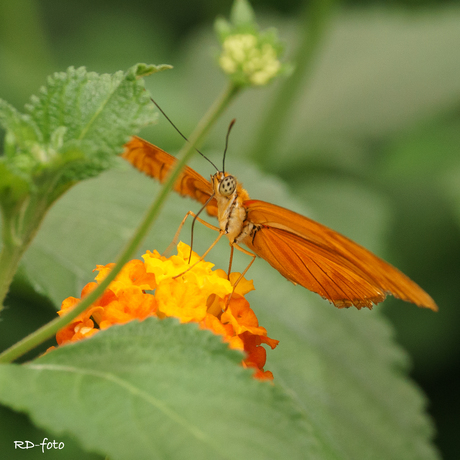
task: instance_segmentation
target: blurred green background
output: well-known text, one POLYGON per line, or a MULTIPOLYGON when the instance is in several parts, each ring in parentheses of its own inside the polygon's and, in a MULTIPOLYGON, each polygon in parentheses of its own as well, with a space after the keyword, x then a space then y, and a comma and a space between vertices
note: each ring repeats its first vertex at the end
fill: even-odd
MULTIPOLYGON (((321 17, 321 27, 310 64, 294 100, 279 120, 280 132, 274 139, 265 122, 265 112, 284 82, 244 93, 222 118, 202 148, 218 161, 229 119, 238 118, 230 142, 228 168, 235 171, 239 162, 257 163, 264 173, 273 175, 312 211, 312 217, 348 236, 387 259, 420 284, 436 301, 441 309, 437 315, 389 298, 381 307, 395 326, 397 340, 409 351, 413 362, 412 376, 430 398, 429 410, 438 429, 437 444, 445 458, 459 459, 460 404, 458 393, 460 301, 460 24, 460 3, 434 0, 321 2, 305 3, 299 0, 252 1, 261 27, 276 26, 291 59, 309 23, 302 11, 310 6, 317 15, 327 3, 331 11, 321 17), (257 148, 262 137, 265 141, 263 150, 257 148)), ((0 4, 0 96, 20 109, 44 82, 47 75, 73 65, 99 72, 123 71, 137 62, 172 64, 175 68, 146 81, 151 94, 187 136, 226 83, 215 64, 219 46, 211 28, 216 15, 228 16, 232 1, 195 0, 167 2, 133 0, 129 2, 113 1, 3 0, 0 4)), ((25 284, 18 281, 11 293, 4 319, 21 325, 0 337, 2 348, 55 315, 53 305, 25 284), (28 302, 36 304, 38 298, 42 307, 34 317, 27 313, 28 302)), ((142 136, 174 154, 182 144, 181 138, 162 118, 157 125, 144 131, 142 136)), ((204 175, 209 173, 207 166, 198 160, 193 165, 204 175)), ((296 203, 276 203, 294 209, 296 203)), ((26 423, 22 416, 17 416, 17 424, 26 423)), ((244 183, 251 194, 247 176, 244 183)), ((269 199, 268 195, 253 198, 269 199)))

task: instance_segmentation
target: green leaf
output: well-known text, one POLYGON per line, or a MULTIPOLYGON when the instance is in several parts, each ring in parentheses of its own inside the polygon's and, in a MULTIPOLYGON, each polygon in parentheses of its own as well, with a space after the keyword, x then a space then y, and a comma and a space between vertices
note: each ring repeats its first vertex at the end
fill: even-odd
POLYGON ((107 454, 112 459, 159 459, 166 458, 235 459, 239 458, 270 459, 338 458, 319 435, 314 421, 301 413, 292 400, 279 387, 253 379, 250 371, 239 366, 243 354, 231 350, 214 334, 199 329, 196 324, 180 324, 175 320, 148 319, 140 323, 136 321, 100 332, 90 339, 62 347, 26 365, 6 365, 0 367, 0 399, 4 404, 29 414, 36 424, 59 435, 71 431, 86 449, 107 454))
POLYGON ((36 122, 48 141, 55 130, 62 126, 67 126, 66 140, 75 139, 88 139, 102 147, 118 145, 126 138, 126 131, 132 131, 133 127, 123 128, 124 133, 113 140, 109 139, 108 127, 112 128, 111 123, 115 123, 114 132, 124 124, 130 125, 134 120, 134 116, 140 115, 139 125, 151 121, 153 110, 150 105, 146 104, 136 107, 133 103, 135 99, 148 100, 148 96, 145 92, 141 83, 133 85, 138 72, 138 66, 134 66, 125 74, 120 71, 112 75, 105 74, 99 75, 93 72, 88 72, 83 68, 76 69, 70 68, 65 72, 55 74, 49 78, 47 86, 42 89, 39 97, 33 97, 31 103, 27 108, 31 116, 36 122), (131 106, 124 107, 125 103, 131 106))
POLYGON ((22 115, 5 102, 0 101, 0 119, 7 130, 6 143, 7 164, 12 168, 20 169, 38 180, 47 181, 41 175, 45 170, 44 177, 59 173, 65 173, 64 181, 78 180, 93 176, 111 165, 113 157, 120 152, 121 147, 136 130, 156 119, 155 108, 144 88, 141 77, 163 70, 170 67, 165 65, 158 66, 139 64, 124 72, 118 72, 112 75, 88 72, 83 68, 75 69, 71 67, 65 72, 56 73, 48 79, 47 85, 41 88, 39 96, 32 96, 31 103, 26 106, 28 114, 22 115))
MULTIPOLYGON (((284 387, 300 402, 305 412, 313 417, 330 437, 332 446, 346 459, 362 458, 383 459, 398 458, 418 460, 440 458, 431 442, 434 432, 433 426, 426 413, 427 399, 407 376, 408 358, 404 351, 395 344, 392 329, 376 307, 371 311, 339 310, 298 287, 294 287, 275 278, 277 274, 259 266, 255 284, 257 288, 251 305, 257 313, 261 325, 267 328, 270 336, 281 341, 274 354, 269 352, 266 368, 274 372, 275 382, 281 377, 284 387)), ((399 308, 417 308, 402 304, 399 308)))
POLYGON ((50 203, 58 195, 53 188, 67 189, 61 184, 90 177, 109 167, 113 162, 114 156, 120 152, 122 146, 136 130, 155 119, 155 108, 151 103, 140 78, 170 67, 139 64, 125 72, 118 72, 113 75, 99 75, 93 72, 88 72, 83 68, 75 69, 71 67, 66 72, 56 73, 48 79, 47 87, 41 88, 39 96, 32 96, 30 104, 26 106, 28 114, 24 115, 5 102, 0 100, 0 121, 8 131, 5 140, 5 165, 12 173, 20 171, 39 188, 44 188, 50 203))
MULTIPOLYGON (((42 132, 45 142, 64 154, 70 151, 74 152, 77 163, 72 165, 70 175, 74 180, 89 177, 108 167, 115 153, 119 153, 120 148, 133 132, 155 119, 155 109, 145 90, 140 77, 162 70, 169 66, 149 66, 138 64, 124 73, 120 71, 112 75, 99 75, 93 72, 88 72, 83 68, 76 69, 70 68, 65 72, 55 74, 49 78, 47 86, 42 88, 38 97, 34 96, 27 108, 29 115, 42 132), (78 161, 80 151, 85 161, 78 161)), ((54 158, 51 151, 50 159, 54 158)))
POLYGON ((136 79, 140 78, 144 78, 153 74, 164 70, 168 70, 173 68, 172 66, 167 64, 155 65, 149 65, 141 63, 133 67, 131 71, 132 76, 136 79))
POLYGON ((15 143, 20 145, 21 148, 25 148, 28 142, 37 142, 42 141, 43 137, 38 127, 30 117, 19 112, 7 102, 1 99, 0 100, 0 124, 8 131, 8 135, 5 141, 5 154, 9 156, 14 154, 12 147, 15 143))
POLYGON ((42 430, 34 426, 30 421, 25 414, 18 413, 0 404, 0 420, 8 420, 7 426, 3 425, 0 434, 0 443, 2 446, 2 455, 6 458, 16 458, 22 455, 29 460, 39 460, 46 456, 47 460, 62 460, 63 456, 67 460, 106 460, 99 455, 88 453, 83 450, 76 440, 68 435, 62 435, 57 439, 53 433, 42 430), (20 451, 20 449, 15 447, 14 441, 24 441, 23 448, 26 444, 26 440, 34 443, 38 446, 32 449, 29 443, 29 449, 20 451), (46 443, 54 441, 58 444, 62 442, 64 447, 61 449, 49 446, 46 443), (39 444, 45 441, 44 454, 42 452, 42 446, 39 444))

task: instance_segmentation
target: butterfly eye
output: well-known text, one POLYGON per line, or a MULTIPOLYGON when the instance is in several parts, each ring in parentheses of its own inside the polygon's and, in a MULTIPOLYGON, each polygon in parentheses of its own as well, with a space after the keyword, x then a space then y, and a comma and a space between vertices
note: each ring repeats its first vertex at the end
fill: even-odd
POLYGON ((227 176, 220 182, 219 187, 219 193, 224 196, 229 196, 234 193, 234 192, 236 188, 236 179, 232 176, 227 176))

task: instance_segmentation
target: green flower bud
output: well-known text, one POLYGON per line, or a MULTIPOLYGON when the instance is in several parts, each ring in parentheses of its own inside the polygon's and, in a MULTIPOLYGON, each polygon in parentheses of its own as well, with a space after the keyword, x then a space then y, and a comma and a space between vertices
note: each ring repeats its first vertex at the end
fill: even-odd
POLYGON ((225 73, 236 76, 242 83, 246 80, 247 83, 257 86, 265 85, 278 74, 281 68, 281 64, 277 57, 277 53, 273 46, 269 43, 261 43, 257 36, 250 34, 237 34, 235 35, 230 35, 223 41, 223 50, 219 60, 219 64, 225 73))
POLYGON ((246 0, 235 0, 230 22, 220 18, 216 21, 215 27, 222 43, 222 51, 218 59, 219 64, 222 69, 232 80, 237 86, 264 86, 280 74, 287 74, 290 70, 290 66, 280 62, 280 56, 282 52, 282 47, 278 39, 276 31, 272 29, 260 32, 251 6, 246 0))

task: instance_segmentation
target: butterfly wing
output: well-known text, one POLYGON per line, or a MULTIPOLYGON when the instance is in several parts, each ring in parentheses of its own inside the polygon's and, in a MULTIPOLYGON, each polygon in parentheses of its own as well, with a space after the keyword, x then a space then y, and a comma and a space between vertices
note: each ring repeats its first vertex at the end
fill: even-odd
MULTIPOLYGON (((163 183, 169 172, 178 160, 158 147, 138 137, 134 136, 125 146, 125 150, 121 156, 139 170, 163 183)), ((209 199, 213 192, 211 183, 191 168, 186 166, 178 178, 174 186, 174 190, 183 196, 188 196, 198 201, 203 204, 209 199)), ((217 216, 217 201, 213 198, 208 204, 206 208, 209 215, 213 216, 217 216)))
POLYGON ((252 236, 248 236, 244 241, 248 248, 264 259, 289 280, 319 294, 339 308, 353 306, 358 308, 369 307, 384 300, 387 293, 401 299, 436 311, 437 307, 433 299, 414 282, 394 267, 376 256, 363 247, 325 226, 294 212, 272 204, 257 200, 249 200, 244 202, 247 212, 247 220, 261 227, 252 236))

